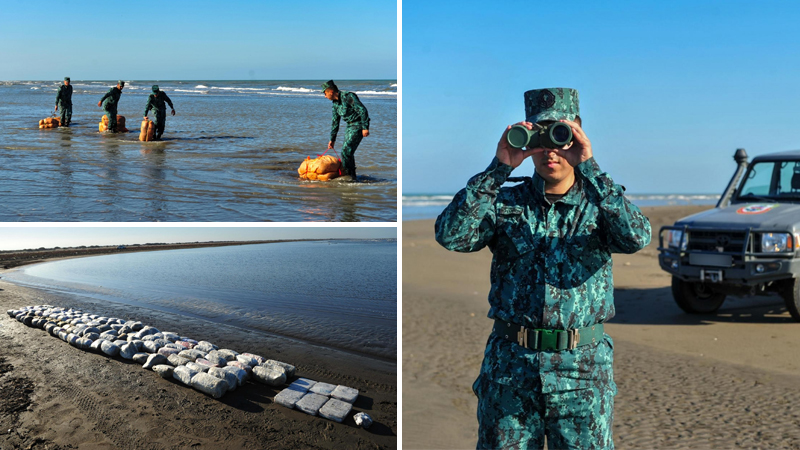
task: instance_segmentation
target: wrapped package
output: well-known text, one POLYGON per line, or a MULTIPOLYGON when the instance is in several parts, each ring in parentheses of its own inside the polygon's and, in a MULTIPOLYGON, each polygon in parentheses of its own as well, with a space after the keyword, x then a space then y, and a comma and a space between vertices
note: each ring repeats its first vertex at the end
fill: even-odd
POLYGON ((338 177, 340 175, 341 161, 330 155, 322 155, 312 160, 309 156, 303 161, 298 169, 298 173, 301 179, 325 181, 338 177))
POLYGON ((321 417, 341 423, 346 417, 352 409, 352 404, 333 398, 331 398, 320 408, 318 413, 321 417))
POLYGON ((198 390, 215 398, 220 398, 227 390, 228 385, 226 381, 206 373, 198 373, 191 378, 191 386, 198 390))
POLYGON ((140 129, 140 133, 139 140, 142 141, 150 141, 154 140, 155 134, 155 123, 148 118, 145 118, 142 122, 140 129))

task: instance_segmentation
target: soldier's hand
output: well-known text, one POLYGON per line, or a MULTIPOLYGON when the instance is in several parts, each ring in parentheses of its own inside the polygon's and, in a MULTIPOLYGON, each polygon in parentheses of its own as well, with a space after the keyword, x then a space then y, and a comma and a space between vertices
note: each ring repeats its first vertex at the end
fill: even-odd
POLYGON ((590 141, 579 124, 573 121, 565 120, 560 120, 560 122, 566 123, 571 127, 573 134, 573 143, 564 149, 557 149, 555 150, 558 155, 563 158, 573 167, 575 167, 582 162, 587 160, 593 156, 593 154, 590 141))
POLYGON ((174 116, 176 113, 174 109, 172 109, 171 114, 172 115, 174 116))
POLYGON ((362 130, 362 136, 364 137, 368 137, 369 135, 369 130, 362 130))
POLYGON ((55 111, 53 112, 58 111, 58 106, 55 106, 54 110, 55 111))
POLYGON ((100 107, 102 102, 100 101, 99 100, 97 106, 100 107))
MULTIPOLYGON (((510 145, 507 140, 507 133, 513 126, 509 125, 502 135, 499 142, 498 141, 496 156, 501 163, 512 166, 514 168, 518 167, 524 160, 526 158, 531 156, 533 152, 515 148, 510 145)), ((514 125, 522 125, 529 129, 532 129, 533 124, 529 122, 520 122, 514 125)))
POLYGON ((147 120, 147 116, 143 116, 143 120, 147 120))
POLYGON ((333 141, 329 141, 327 148, 329 149, 333 149, 334 147, 333 141))

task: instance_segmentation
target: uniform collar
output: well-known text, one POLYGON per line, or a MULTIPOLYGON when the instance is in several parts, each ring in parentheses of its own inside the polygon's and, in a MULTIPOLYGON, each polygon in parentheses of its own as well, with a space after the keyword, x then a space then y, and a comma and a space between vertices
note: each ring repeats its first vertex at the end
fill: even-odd
MULTIPOLYGON (((557 201, 570 205, 578 205, 582 197, 583 183, 576 170, 575 182, 570 189, 566 192, 562 198, 557 201)), ((545 180, 535 172, 531 180, 531 190, 536 202, 543 205, 549 204, 545 197, 545 180)))

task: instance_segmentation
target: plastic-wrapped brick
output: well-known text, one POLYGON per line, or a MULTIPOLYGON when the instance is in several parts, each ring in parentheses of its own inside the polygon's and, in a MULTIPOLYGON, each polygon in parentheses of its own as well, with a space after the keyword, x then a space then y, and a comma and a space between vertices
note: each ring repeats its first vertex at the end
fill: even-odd
POLYGON ((248 374, 243 369, 233 366, 226 366, 220 369, 232 373, 237 379, 237 385, 241 387, 248 378, 248 374))
POLYGON ((197 372, 207 372, 210 367, 193 362, 190 362, 186 363, 186 367, 188 367, 197 372))
POLYGON ((172 377, 186 385, 191 385, 191 380, 198 372, 192 369, 187 366, 179 366, 174 368, 172 377))
POLYGON ((310 388, 309 391, 317 394, 324 395, 330 397, 332 392, 338 385, 333 385, 328 383, 318 382, 310 388))
POLYGON ((307 414, 313 415, 317 415, 319 410, 330 398, 320 395, 309 392, 305 395, 295 404, 295 408, 307 414))
POLYGON ((364 429, 368 429, 372 425, 373 421, 371 417, 367 414, 363 412, 359 412, 354 417, 355 424, 364 428, 364 429))
POLYGON ((319 410, 319 414, 321 417, 341 423, 346 417, 352 409, 352 404, 334 398, 330 398, 319 410))
POLYGON ((120 356, 125 359, 131 360, 138 351, 135 345, 131 343, 127 343, 120 347, 120 356))
POLYGON ((144 364, 147 360, 150 355, 149 353, 141 352, 133 355, 132 360, 138 364, 144 364))
POLYGON ((300 390, 291 386, 284 389, 276 395, 274 401, 279 404, 288 408, 293 409, 298 401, 308 392, 304 389, 300 390))
POLYGON ((116 345, 109 341, 103 340, 101 344, 101 351, 109 356, 115 356, 119 354, 120 348, 116 345))
POLYGON ((251 368, 258 365, 258 361, 255 358, 247 356, 241 354, 236 356, 237 361, 238 361, 251 367, 251 368))
POLYGON ((177 367, 178 366, 185 365, 191 361, 178 355, 170 355, 169 357, 168 355, 168 360, 169 364, 170 364, 177 367))
POLYGON ((152 354, 148 356, 148 357, 142 367, 149 370, 156 365, 163 365, 168 363, 168 359, 164 355, 158 354, 152 354))
POLYGON ((300 378, 293 382, 290 386, 297 390, 301 390, 304 392, 308 391, 316 382, 316 381, 304 378, 300 378))
POLYGON ((242 353, 241 355, 249 357, 255 359, 259 365, 264 363, 267 360, 264 357, 250 353, 242 353))
POLYGON ((344 401, 348 403, 354 403, 358 396, 359 391, 356 389, 348 387, 342 385, 338 385, 331 394, 331 397, 344 401))
POLYGON ((232 391, 237 387, 238 383, 237 376, 234 374, 221 368, 211 367, 208 371, 209 374, 215 377, 219 378, 223 380, 227 383, 227 391, 232 391))
POLYGON ((153 371, 160 375, 164 379, 172 378, 174 369, 172 366, 163 364, 161 365, 156 365, 153 367, 153 371))
POLYGON ((282 368, 275 366, 267 367, 261 366, 253 367, 253 375, 255 379, 262 383, 272 386, 280 386, 286 383, 286 373, 282 368))
POLYGON ((263 363, 264 365, 271 364, 276 364, 284 368, 288 378, 292 378, 295 376, 296 370, 295 366, 291 365, 287 363, 269 359, 271 360, 267 360, 263 363))
POLYGON ((187 359, 194 361, 198 358, 202 358, 205 356, 205 352, 200 351, 192 349, 193 350, 185 350, 181 351, 178 355, 187 359))
POLYGON ((220 398, 227 390, 228 385, 226 381, 203 372, 195 374, 191 379, 191 386, 198 390, 215 398, 220 398))

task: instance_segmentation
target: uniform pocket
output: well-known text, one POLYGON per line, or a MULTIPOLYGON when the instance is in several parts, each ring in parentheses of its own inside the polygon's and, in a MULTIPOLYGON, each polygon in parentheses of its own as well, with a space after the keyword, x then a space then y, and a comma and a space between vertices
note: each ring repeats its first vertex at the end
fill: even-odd
POLYGON ((524 208, 521 206, 504 206, 499 207, 497 211, 497 226, 501 239, 506 241, 505 247, 514 250, 510 256, 517 257, 535 249, 535 240, 529 223, 524 214, 524 208))

